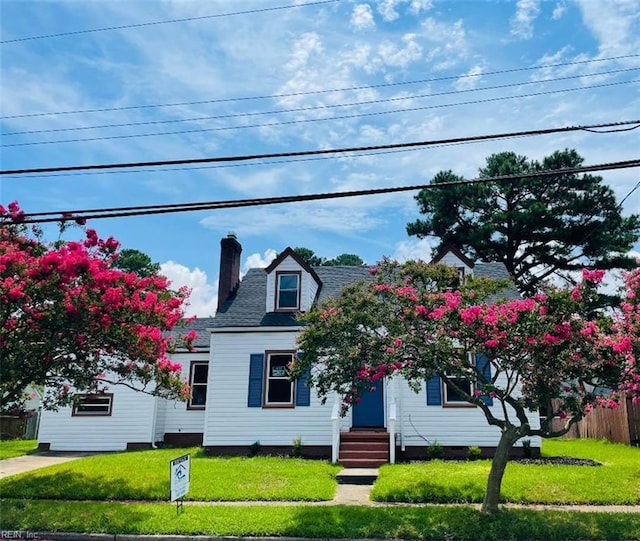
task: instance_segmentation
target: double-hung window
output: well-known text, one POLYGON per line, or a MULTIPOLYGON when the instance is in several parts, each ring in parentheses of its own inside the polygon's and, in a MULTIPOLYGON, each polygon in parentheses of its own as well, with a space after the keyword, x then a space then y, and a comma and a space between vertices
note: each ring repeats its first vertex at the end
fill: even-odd
POLYGON ((265 395, 264 405, 274 407, 293 407, 294 403, 294 382, 289 380, 289 366, 293 359, 295 352, 266 352, 265 388, 265 395))
MULTIPOLYGON (((443 388, 443 404, 446 405, 467 406, 471 406, 468 400, 463 393, 458 390, 458 388, 471 398, 474 394, 475 387, 471 378, 447 374, 447 377, 456 387, 450 384, 444 383, 443 388)), ((474 365, 474 356, 470 353, 468 356, 468 362, 471 369, 474 365)))
POLYGON ((297 310, 300 306, 300 290, 301 274, 298 272, 279 272, 276 276, 276 310, 297 310))
POLYGON ((205 409, 207 393, 208 369, 208 362, 204 361, 192 361, 190 368, 190 377, 189 382, 191 390, 191 396, 187 405, 187 409, 205 409))
POLYGON ((72 416, 110 416, 112 412, 113 394, 109 393, 102 393, 98 394, 79 394, 74 397, 72 416))

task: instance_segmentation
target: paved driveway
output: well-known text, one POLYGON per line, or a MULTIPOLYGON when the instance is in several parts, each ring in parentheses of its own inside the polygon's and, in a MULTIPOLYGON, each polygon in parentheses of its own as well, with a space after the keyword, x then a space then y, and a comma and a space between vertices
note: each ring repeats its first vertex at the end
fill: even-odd
POLYGON ((79 459, 97 453, 81 452, 44 452, 42 453, 27 455, 6 459, 0 461, 0 479, 8 476, 49 466, 79 459))

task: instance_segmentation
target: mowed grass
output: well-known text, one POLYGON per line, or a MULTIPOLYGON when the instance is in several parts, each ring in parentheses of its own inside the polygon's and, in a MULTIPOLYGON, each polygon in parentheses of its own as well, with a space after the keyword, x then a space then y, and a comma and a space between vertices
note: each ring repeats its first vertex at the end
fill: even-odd
POLYGON ((0 460, 26 455, 34 451, 37 446, 37 440, 25 440, 15 439, 13 440, 6 440, 0 441, 0 460))
POLYGON ((169 500, 170 460, 187 453, 192 454, 190 490, 185 499, 208 501, 271 500, 294 501, 315 501, 332 499, 337 485, 335 475, 341 468, 322 461, 275 457, 209 457, 199 448, 185 449, 162 449, 96 455, 75 461, 25 473, 0 480, 0 497, 73 500, 169 500))
MULTIPOLYGON (((628 505, 640 503, 640 448, 631 447, 599 440, 549 440, 543 442, 543 456, 566 456, 592 459, 602 463, 599 467, 568 465, 545 465, 508 463, 502 485, 502 501, 515 503, 628 505)), ((383 466, 371 496, 373 500, 396 502, 478 503, 483 499, 491 463, 487 460, 464 462, 434 460, 429 462, 383 466)))
POLYGON ((527 539, 531 541, 640 539, 640 514, 626 513, 592 513, 561 511, 505 510, 492 517, 483 516, 475 509, 463 506, 396 507, 316 506, 197 506, 185 505, 183 512, 177 515, 175 505, 164 503, 128 504, 116 502, 73 502, 33 500, 3 500, 0 520, 1 530, 126 534, 172 534, 226 536, 284 536, 296 538, 328 538, 427 539, 435 541, 477 540, 482 541, 527 539))

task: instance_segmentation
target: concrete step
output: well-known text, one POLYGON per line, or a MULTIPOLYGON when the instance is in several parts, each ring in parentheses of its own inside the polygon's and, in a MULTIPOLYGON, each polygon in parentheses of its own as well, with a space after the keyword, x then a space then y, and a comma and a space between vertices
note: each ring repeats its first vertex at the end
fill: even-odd
POLYGON ((378 472, 377 468, 356 468, 347 467, 337 474, 336 478, 339 484, 364 485, 372 485, 378 477, 378 472))

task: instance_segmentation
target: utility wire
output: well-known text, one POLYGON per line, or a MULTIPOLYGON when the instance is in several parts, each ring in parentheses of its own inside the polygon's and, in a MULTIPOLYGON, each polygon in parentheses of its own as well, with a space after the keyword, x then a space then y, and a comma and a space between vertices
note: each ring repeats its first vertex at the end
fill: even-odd
MULTIPOLYGON (((576 174, 606 170, 621 169, 640 167, 640 159, 630 160, 570 168, 555 169, 530 173, 505 175, 490 177, 480 177, 475 179, 433 184, 422 184, 416 185, 340 192, 260 198, 163 205, 156 205, 78 210, 55 212, 33 213, 20 218, 18 223, 43 223, 64 221, 80 219, 98 219, 172 213, 203 210, 213 210, 311 201, 405 192, 426 189, 441 189, 446 187, 475 184, 550 177, 559 175, 576 174), (58 217, 48 217, 54 215, 58 217)), ((11 223, 11 218, 3 218, 0 223, 11 223)))
POLYGON ((17 115, 0 116, 0 119, 26 118, 44 116, 80 114, 154 108, 162 108, 230 102, 256 100, 275 99, 332 93, 383 88, 455 80, 469 78, 474 78, 528 71, 562 67, 634 58, 639 57, 640 53, 612 57, 542 65, 485 72, 478 74, 472 74, 466 73, 462 74, 417 80, 348 87, 344 88, 323 89, 310 91, 239 97, 213 99, 196 101, 158 104, 149 104, 115 107, 30 113, 17 115))
POLYGON ((190 122, 270 115, 313 111, 394 102, 401 102, 411 100, 469 93, 525 86, 530 85, 614 74, 623 72, 638 71, 640 67, 634 67, 593 73, 520 82, 476 88, 397 97, 346 103, 329 104, 288 109, 229 114, 178 119, 158 120, 138 122, 118 123, 88 126, 56 128, 3 133, 1 136, 12 136, 45 133, 52 133, 121 127, 131 127, 138 126, 190 122))
POLYGON ((552 128, 514 132, 423 141, 382 145, 343 148, 248 155, 172 160, 153 161, 149 162, 130 162, 103 164, 51 167, 24 169, 0 170, 0 175, 20 175, 36 173, 44 173, 131 168, 167 166, 172 165, 187 165, 209 163, 236 162, 253 160, 336 154, 430 146, 442 144, 489 140, 525 136, 545 135, 555 133, 581 131, 587 129, 620 127, 635 125, 634 129, 640 127, 640 120, 621 121, 621 122, 552 128))
POLYGON ((400 109, 321 118, 302 119, 261 124, 228 126, 209 128, 202 128, 177 131, 107 136, 48 141, 40 141, 19 143, 3 144, 1 148, 70 143, 99 141, 173 135, 181 135, 197 133, 243 129, 269 127, 316 122, 324 122, 349 119, 411 112, 493 102, 569 92, 616 86, 640 82, 640 79, 563 89, 551 90, 513 96, 506 96, 461 102, 400 109))
POLYGON ((5 44, 35 40, 62 37, 74 35, 126 29, 143 27, 156 25, 177 23, 241 15, 245 15, 290 9, 294 8, 336 3, 340 0, 323 0, 313 2, 293 4, 290 5, 256 9, 236 12, 232 12, 176 19, 160 21, 155 21, 143 23, 138 23, 101 28, 80 30, 54 34, 32 36, 0 41, 0 44, 5 44))
MULTIPOLYGON (((188 171, 231 168, 252 166, 257 165, 261 166, 326 160, 333 159, 341 159, 340 156, 319 156, 315 157, 261 161, 257 163, 244 162, 240 162, 217 165, 211 165, 187 167, 172 167, 152 169, 139 169, 135 170, 127 169, 115 171, 111 170, 101 171, 95 171, 72 173, 59 173, 36 175, 29 175, 29 179, 38 178, 47 178, 77 176, 117 174, 133 174, 153 172, 165 172, 188 171)), ((426 147, 414 147, 412 148, 407 148, 368 152, 363 152, 352 155, 342 159, 355 159, 363 157, 378 156, 419 151, 426 147)), ((454 146, 470 144, 477 144, 483 142, 482 140, 466 141, 432 145, 427 148, 445 148, 450 146, 454 146)), ((505 140, 528 137, 525 135, 510 137, 497 137, 491 140, 505 140)), ((6 176, 5 179, 15 179, 22 178, 21 176, 6 176)))

